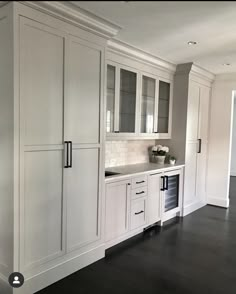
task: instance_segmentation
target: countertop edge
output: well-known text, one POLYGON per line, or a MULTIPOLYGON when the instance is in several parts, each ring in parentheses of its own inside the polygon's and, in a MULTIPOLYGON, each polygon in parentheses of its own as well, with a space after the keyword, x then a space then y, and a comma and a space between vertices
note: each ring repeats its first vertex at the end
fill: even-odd
MULTIPOLYGON (((107 177, 105 179, 105 184, 117 181, 120 181, 125 180, 131 178, 135 176, 138 176, 146 174, 151 174, 160 173, 164 171, 174 170, 182 168, 186 165, 184 164, 176 164, 176 165, 164 167, 162 168, 152 169, 144 171, 129 173, 125 174, 121 174, 107 177)), ((109 170, 109 169, 110 168, 106 169, 109 170)))

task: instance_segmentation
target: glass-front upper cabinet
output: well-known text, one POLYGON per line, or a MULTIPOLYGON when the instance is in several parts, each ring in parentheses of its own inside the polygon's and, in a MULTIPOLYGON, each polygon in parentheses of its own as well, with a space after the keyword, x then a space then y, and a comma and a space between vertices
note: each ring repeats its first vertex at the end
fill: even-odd
POLYGON ((107 64, 107 93, 106 126, 106 130, 108 134, 119 133, 134 134, 136 130, 136 117, 137 95, 137 72, 132 71, 117 65, 107 64))
POLYGON ((159 87, 158 108, 158 125, 157 132, 162 134, 169 133, 169 128, 170 128, 169 124, 170 108, 170 101, 171 89, 171 85, 169 82, 161 81, 160 79, 159 83, 159 87))
POLYGON ((143 134, 152 134, 156 132, 157 130, 156 125, 157 127, 157 122, 156 107, 157 103, 156 84, 156 79, 153 78, 149 76, 142 75, 142 85, 141 106, 141 115, 140 128, 140 132, 143 134))

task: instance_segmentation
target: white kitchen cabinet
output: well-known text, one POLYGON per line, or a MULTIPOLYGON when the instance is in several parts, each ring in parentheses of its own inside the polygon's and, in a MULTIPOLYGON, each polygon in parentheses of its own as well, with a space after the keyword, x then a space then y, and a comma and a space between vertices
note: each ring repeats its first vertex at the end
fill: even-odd
POLYGON ((185 215, 205 205, 206 205, 206 172, 207 166, 209 114, 209 107, 211 91, 211 87, 214 77, 212 74, 198 67, 191 63, 188 64, 178 65, 175 80, 175 93, 173 111, 173 128, 172 139, 170 143, 170 147, 173 151, 178 159, 185 161, 184 192, 184 203, 183 214, 185 215))
MULTIPOLYGON (((72 10, 72 3, 69 10, 66 3, 60 3, 60 12, 56 7, 57 3, 39 3, 32 2, 22 3, 16 2, 5 2, 0 9, 0 38, 1 42, 0 65, 0 77, 1 95, 0 100, 1 134, 8 134, 4 138, 4 147, 0 146, 2 164, 0 168, 1 179, 0 194, 4 196, 4 212, 0 207, 0 239, 5 241, 1 242, 0 255, 0 285, 8 280, 9 273, 20 272, 25 276, 25 284, 17 290, 18 294, 32 294, 95 261, 103 257, 105 253, 103 217, 105 206, 104 198, 102 194, 104 175, 103 159, 104 147, 104 81, 105 63, 104 54, 108 39, 112 37, 118 28, 97 18, 95 26, 92 17, 87 15, 81 26, 82 11, 72 10)), ((9 294, 17 293, 5 282, 9 294)))
POLYGON ((170 138, 171 134, 172 97, 173 95, 172 87, 173 87, 171 80, 166 79, 147 73, 143 73, 139 68, 131 68, 114 62, 108 61, 107 66, 107 94, 106 123, 107 139, 158 139, 162 138, 165 139, 170 138))
POLYGON ((131 68, 125 66, 121 66, 117 64, 112 63, 107 65, 107 98, 106 121, 106 129, 107 133, 111 135, 118 134, 124 136, 129 136, 136 133, 137 125, 137 99, 138 95, 137 91, 138 83, 138 75, 137 71, 131 68))
POLYGON ((130 207, 131 189, 130 191, 131 183, 129 180, 119 181, 112 183, 106 185, 106 209, 105 216, 106 214, 105 227, 105 236, 106 242, 116 238, 120 237, 124 234, 129 231, 129 222, 130 218, 129 215, 130 211, 130 207))
POLYGON ((140 199, 132 200, 131 205, 131 214, 130 225, 130 229, 133 230, 143 226, 146 224, 147 204, 146 206, 147 201, 146 198, 144 198, 140 199))
POLYGON ((157 173, 153 174, 150 174, 148 178, 148 211, 147 213, 148 225, 151 225, 161 220, 161 188, 162 190, 161 183, 162 185, 161 179, 162 173, 157 173))
POLYGON ((20 194, 21 204, 21 209, 20 214, 21 222, 21 248, 20 271, 27 272, 31 268, 41 264, 54 258, 65 250, 62 246, 63 234, 62 228, 63 218, 63 107, 64 95, 63 91, 64 45, 65 39, 63 34, 56 30, 25 18, 20 18, 20 25, 20 122, 21 130, 20 134, 21 144, 21 172, 20 176, 21 188, 20 194), (54 234, 50 233, 52 230, 54 234))

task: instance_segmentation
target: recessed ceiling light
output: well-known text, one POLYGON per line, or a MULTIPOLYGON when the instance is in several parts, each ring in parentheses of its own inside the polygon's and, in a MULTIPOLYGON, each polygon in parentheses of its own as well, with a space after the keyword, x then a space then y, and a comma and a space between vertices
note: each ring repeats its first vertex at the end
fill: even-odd
POLYGON ((196 45, 198 43, 195 41, 188 41, 188 45, 192 46, 190 45, 196 45))
POLYGON ((223 63, 223 66, 230 66, 232 64, 228 63, 223 63))

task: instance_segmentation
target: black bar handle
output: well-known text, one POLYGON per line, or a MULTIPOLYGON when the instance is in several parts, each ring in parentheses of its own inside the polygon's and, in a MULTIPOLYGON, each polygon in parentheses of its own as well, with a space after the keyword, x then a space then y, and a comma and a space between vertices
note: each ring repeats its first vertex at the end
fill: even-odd
POLYGON ((72 168, 72 141, 68 141, 68 142, 70 146, 70 163, 68 167, 71 168, 72 168))
POLYGON ((114 131, 114 133, 119 133, 119 131, 114 131))
POLYGON ((202 139, 198 139, 199 143, 199 148, 198 153, 201 153, 202 145, 202 139))
POLYGON ((138 215, 145 212, 142 210, 139 212, 135 213, 135 215, 138 215))
POLYGON ((165 177, 163 176, 161 176, 162 182, 162 186, 161 191, 165 191, 165 177))
POLYGON ((136 195, 144 194, 146 192, 144 191, 140 191, 142 192, 137 192, 136 195))
POLYGON ((164 189, 167 190, 168 190, 169 178, 170 177, 166 176, 165 177, 166 182, 165 180, 166 184, 164 189))
POLYGON ((145 183, 144 179, 143 181, 136 182, 136 184, 138 184, 145 183))
POLYGON ((64 168, 68 168, 69 166, 69 158, 68 147, 68 143, 70 142, 66 141, 64 142, 65 150, 65 154, 64 152, 65 156, 66 164, 65 163, 64 168))

